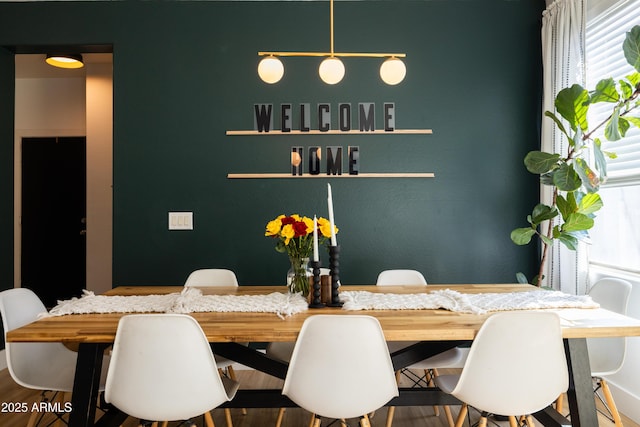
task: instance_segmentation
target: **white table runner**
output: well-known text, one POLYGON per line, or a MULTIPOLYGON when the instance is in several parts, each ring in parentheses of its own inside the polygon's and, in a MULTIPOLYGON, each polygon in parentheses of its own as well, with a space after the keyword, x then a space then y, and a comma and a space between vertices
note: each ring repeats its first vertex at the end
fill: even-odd
POLYGON ((507 293, 495 293, 465 294, 449 289, 445 289, 427 293, 411 294, 374 293, 366 291, 342 291, 339 295, 345 310, 386 310, 409 309, 445 309, 450 311, 466 313, 481 314, 492 311, 520 310, 531 309, 574 308, 596 308, 600 307, 588 296, 579 296, 566 294, 559 291, 550 291, 544 290, 507 293))
POLYGON ((145 313, 149 312, 172 313, 217 312, 251 312, 276 313, 280 318, 308 310, 308 301, 299 294, 273 293, 266 295, 203 295, 201 290, 193 287, 185 287, 181 292, 162 295, 128 296, 112 296, 96 295, 92 292, 85 290, 82 297, 59 302, 47 315, 58 316, 71 314, 110 313, 145 313))
MULTIPOLYGON (((252 312, 273 313, 282 318, 308 310, 308 300, 299 294, 279 293, 275 292, 267 295, 204 295, 200 289, 186 286, 181 292, 162 295, 128 296, 112 296, 96 295, 92 292, 85 290, 82 297, 59 302, 46 316, 58 316, 70 314, 109 313, 146 313, 151 312, 172 313, 219 312, 252 312)), ((481 314, 491 311, 567 308, 596 308, 600 307, 588 296, 575 296, 556 291, 541 290, 524 292, 465 294, 449 289, 445 289, 427 293, 409 294, 377 293, 365 291, 341 291, 340 296, 344 310, 368 310, 443 309, 455 312, 481 314)))

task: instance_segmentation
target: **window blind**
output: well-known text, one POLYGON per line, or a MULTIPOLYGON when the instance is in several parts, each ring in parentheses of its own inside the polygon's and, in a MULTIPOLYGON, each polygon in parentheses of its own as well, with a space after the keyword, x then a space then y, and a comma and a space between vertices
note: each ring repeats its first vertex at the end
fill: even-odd
MULTIPOLYGON (((587 62, 586 66, 587 88, 592 90, 602 78, 613 77, 616 81, 633 72, 633 68, 625 60, 622 48, 626 33, 635 25, 640 24, 640 2, 636 0, 622 0, 615 2, 603 11, 602 8, 611 0, 591 0, 588 6, 595 17, 588 19, 585 38, 587 62)), ((618 158, 608 160, 608 183, 612 185, 619 184, 640 183, 640 129, 632 126, 627 133, 625 138, 619 141, 607 141, 603 136, 604 128, 599 129, 596 134, 602 141, 604 150, 617 153, 618 158)), ((612 109, 610 103, 599 103, 592 106, 589 112, 589 122, 591 128, 607 119, 612 109)), ((630 114, 640 117, 640 111, 636 110, 630 114)))

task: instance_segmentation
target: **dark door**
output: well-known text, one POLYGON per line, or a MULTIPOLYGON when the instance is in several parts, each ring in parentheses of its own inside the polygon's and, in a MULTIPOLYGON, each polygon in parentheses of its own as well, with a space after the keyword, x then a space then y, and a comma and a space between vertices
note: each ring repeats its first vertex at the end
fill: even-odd
POLYGON ((67 299, 81 294, 86 285, 86 219, 86 139, 82 137, 53 137, 49 138, 22 138, 22 224, 21 286, 32 289, 43 301, 47 307, 53 307, 58 299, 67 299))

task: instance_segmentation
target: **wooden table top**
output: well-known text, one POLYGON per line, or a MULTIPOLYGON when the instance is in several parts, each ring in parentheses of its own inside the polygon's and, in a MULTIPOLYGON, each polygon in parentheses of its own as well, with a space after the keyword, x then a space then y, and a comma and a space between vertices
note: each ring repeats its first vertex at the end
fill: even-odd
MULTIPOLYGON (((491 313, 483 315, 451 312, 444 310, 383 310, 347 311, 340 308, 325 307, 320 309, 313 309, 282 319, 272 313, 226 313, 212 312, 191 314, 200 324, 210 342, 252 342, 295 341, 304 319, 317 314, 354 315, 371 315, 380 320, 387 341, 473 340, 482 323, 491 313)), ((77 314, 45 318, 7 333, 7 342, 113 343, 118 322, 124 313, 107 314, 77 314)), ((640 336, 640 321, 601 309, 557 309, 562 321, 564 338, 582 338, 616 336, 640 336)), ((389 287, 344 285, 343 290, 365 290, 373 292, 400 293, 417 293, 449 288, 464 293, 496 293, 529 291, 538 289, 528 285, 510 284, 395 286, 389 287)), ((222 287, 200 288, 204 294, 222 294, 251 295, 285 291, 285 286, 242 286, 237 287, 222 287)), ((181 291, 183 286, 125 286, 111 289, 104 295, 141 295, 164 294, 181 291)))

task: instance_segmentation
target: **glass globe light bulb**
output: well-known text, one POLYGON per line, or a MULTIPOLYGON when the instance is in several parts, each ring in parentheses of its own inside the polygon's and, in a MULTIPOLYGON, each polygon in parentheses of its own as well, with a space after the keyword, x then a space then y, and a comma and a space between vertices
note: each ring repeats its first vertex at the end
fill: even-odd
POLYGON ((258 67, 258 72, 259 76, 265 83, 272 84, 276 83, 281 80, 284 74, 284 67, 281 61, 277 58, 273 56, 269 56, 264 58, 259 62, 258 67))
POLYGON ((345 75, 345 69, 344 65, 341 60, 335 57, 328 57, 322 61, 319 67, 319 75, 322 80, 326 83, 331 85, 339 83, 345 75))
POLYGON ((386 84, 391 85, 395 85, 403 81, 403 80, 406 75, 406 67, 404 63, 399 59, 395 57, 391 57, 384 61, 380 68, 380 77, 386 84))

